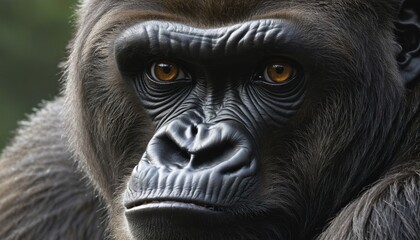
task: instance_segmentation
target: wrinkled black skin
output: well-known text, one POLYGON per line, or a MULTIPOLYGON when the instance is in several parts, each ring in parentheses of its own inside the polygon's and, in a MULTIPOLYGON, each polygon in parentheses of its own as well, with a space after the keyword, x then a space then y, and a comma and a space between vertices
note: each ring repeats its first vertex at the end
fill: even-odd
MULTIPOLYGON (((172 226, 173 220, 165 220, 170 216, 178 223, 185 221, 186 216, 191 210, 194 221, 186 221, 184 229, 195 228, 200 233, 208 231, 212 232, 229 231, 225 226, 238 225, 246 225, 249 220, 237 213, 251 211, 255 195, 263 194, 259 190, 262 180, 260 143, 270 129, 282 127, 293 114, 301 103, 304 93, 305 78, 301 72, 300 66, 296 64, 296 74, 286 83, 278 84, 263 76, 265 65, 273 61, 288 61, 272 50, 281 42, 282 48, 277 51, 284 54, 286 49, 296 49, 300 33, 296 32, 292 24, 286 21, 270 20, 257 20, 236 25, 213 29, 201 29, 170 22, 147 21, 131 27, 124 31, 116 41, 115 52, 119 68, 128 82, 134 82, 134 87, 157 129, 148 146, 140 162, 131 175, 125 200, 128 211, 130 230, 138 237, 144 236, 155 221, 172 226), (148 68, 150 59, 172 59, 181 65, 185 76, 170 83, 154 79, 148 68), (210 211, 196 210, 181 206, 168 210, 131 210, 131 208, 151 201, 191 203, 211 209, 210 211), (132 64, 140 62, 146 63, 141 67, 132 64), (145 217, 144 211, 150 211, 150 217, 145 217)), ((169 238, 169 234, 161 238, 169 238)))
POLYGON ((71 45, 63 96, 47 104, 24 124, 13 143, 5 150, 0 160, 0 199, 0 239, 29 239, 35 236, 40 239, 282 239, 418 239, 420 235, 420 109, 420 39, 420 10, 414 0, 342 1, 268 1, 168 0, 162 1, 86 0, 79 10, 78 32, 71 45), (150 70, 153 62, 162 60, 178 63, 184 74, 180 79, 169 82, 156 80, 150 70), (274 83, 264 75, 265 65, 284 60, 294 66, 295 74, 286 83, 274 83))

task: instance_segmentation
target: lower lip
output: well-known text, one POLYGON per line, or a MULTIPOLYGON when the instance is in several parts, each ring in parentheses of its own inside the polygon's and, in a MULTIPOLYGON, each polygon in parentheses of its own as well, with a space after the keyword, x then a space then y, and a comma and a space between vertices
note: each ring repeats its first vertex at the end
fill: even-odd
POLYGON ((237 222, 236 217, 222 211, 214 210, 209 207, 194 204, 194 203, 171 201, 155 201, 153 202, 145 203, 125 210, 125 215, 129 228, 134 237, 141 239, 151 234, 158 234, 154 237, 152 236, 148 239, 176 239, 172 236, 177 234, 180 236, 187 234, 187 235, 193 230, 197 234, 206 233, 210 231, 220 231, 224 230, 233 223, 237 222), (151 233, 150 230, 158 228, 161 229, 159 233, 151 233))
POLYGON ((170 201, 166 201, 164 202, 154 202, 148 203, 133 207, 134 208, 127 209, 127 211, 135 211, 153 209, 181 209, 187 209, 199 211, 217 212, 217 211, 207 207, 201 206, 191 203, 187 203, 170 201))
POLYGON ((199 228, 205 228, 210 223, 218 225, 225 221, 227 221, 233 217, 222 211, 215 210, 210 207, 203 206, 192 203, 172 201, 156 201, 143 204, 125 210, 125 213, 127 218, 136 226, 145 226, 159 224, 163 224, 169 227, 195 226, 199 228))

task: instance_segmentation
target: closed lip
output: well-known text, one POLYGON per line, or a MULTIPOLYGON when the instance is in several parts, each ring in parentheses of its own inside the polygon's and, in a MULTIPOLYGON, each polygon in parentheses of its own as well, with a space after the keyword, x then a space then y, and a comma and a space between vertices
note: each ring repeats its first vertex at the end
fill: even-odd
POLYGON ((216 204, 211 203, 203 201, 189 199, 167 198, 156 198, 154 199, 143 199, 130 202, 124 205, 128 211, 136 211, 144 209, 144 210, 149 209, 169 209, 171 208, 196 210, 200 211, 223 212, 223 207, 216 204))

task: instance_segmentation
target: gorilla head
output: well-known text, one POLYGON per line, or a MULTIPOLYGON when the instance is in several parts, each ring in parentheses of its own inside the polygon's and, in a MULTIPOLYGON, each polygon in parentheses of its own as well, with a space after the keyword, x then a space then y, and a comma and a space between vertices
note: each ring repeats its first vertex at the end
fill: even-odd
POLYGON ((354 0, 327 1, 187 0, 85 0, 80 6, 76 37, 71 46, 64 93, 66 101, 65 110, 71 146, 79 157, 81 165, 108 207, 111 233, 116 239, 311 239, 321 233, 329 221, 364 190, 397 166, 409 163, 415 153, 411 147, 419 142, 406 134, 419 129, 412 127, 418 97, 409 98, 408 89, 414 89, 418 71, 419 25, 414 1, 382 0, 376 1, 354 0))

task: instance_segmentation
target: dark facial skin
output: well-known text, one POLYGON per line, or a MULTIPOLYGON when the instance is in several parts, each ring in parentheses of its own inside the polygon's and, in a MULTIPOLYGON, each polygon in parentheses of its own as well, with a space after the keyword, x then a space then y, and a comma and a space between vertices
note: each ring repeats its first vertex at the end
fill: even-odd
POLYGON ((415 153, 388 143, 402 140, 411 123, 403 119, 411 116, 406 105, 405 79, 401 77, 395 57, 398 53, 394 39, 394 21, 398 15, 398 4, 390 1, 379 4, 348 0, 327 4, 323 1, 172 1, 99 1, 91 0, 82 7, 79 30, 73 43, 68 66, 68 80, 65 91, 67 116, 72 116, 69 125, 72 146, 80 157, 82 166, 109 207, 111 234, 118 239, 262 239, 311 239, 317 236, 332 218, 364 189, 397 165, 410 160, 398 160, 398 152, 415 153))
POLYGON ((268 68, 274 64, 285 65, 292 61, 274 52, 268 53, 274 42, 290 42, 292 37, 285 34, 292 26, 286 22, 270 20, 257 20, 238 25, 211 29, 194 28, 176 23, 168 22, 146 21, 125 30, 115 43, 115 53, 120 70, 133 85, 140 99, 156 126, 157 131, 150 141, 140 162, 131 175, 124 201, 131 231, 136 237, 144 236, 155 223, 168 224, 168 234, 182 234, 191 227, 201 235, 205 231, 227 232, 246 218, 242 212, 252 211, 253 205, 252 199, 259 198, 262 177, 261 166, 260 140, 269 130, 283 125, 293 114, 300 104, 303 97, 305 80, 300 66, 294 63, 286 67, 293 69, 288 73, 281 69, 270 76, 286 76, 282 82, 277 82, 268 75, 268 68), (169 59, 179 66, 179 76, 172 80, 161 80, 154 74, 156 66, 153 62, 162 62, 169 59), (141 67, 132 63, 145 63, 141 67))

